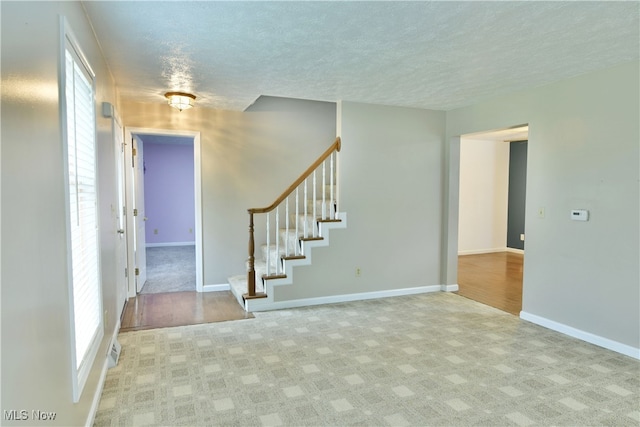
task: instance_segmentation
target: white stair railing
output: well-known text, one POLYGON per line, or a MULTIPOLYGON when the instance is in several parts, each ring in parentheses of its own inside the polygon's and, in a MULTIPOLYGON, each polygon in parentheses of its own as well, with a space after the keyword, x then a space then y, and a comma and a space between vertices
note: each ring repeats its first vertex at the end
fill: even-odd
POLYGON ((247 209, 250 216, 249 227, 249 250, 247 284, 248 289, 244 297, 249 298, 264 297, 265 295, 256 293, 256 270, 255 259, 254 214, 265 214, 266 220, 266 247, 264 251, 266 263, 265 272, 260 279, 265 280, 284 277, 284 267, 283 260, 304 257, 300 240, 318 240, 323 238, 319 235, 318 221, 340 221, 337 217, 337 203, 335 191, 335 163, 341 147, 341 141, 339 136, 332 145, 273 203, 269 207, 247 209), (280 209, 282 205, 285 213, 284 229, 280 230, 280 209), (290 210, 295 211, 295 218, 290 218, 290 210), (294 219, 294 226, 292 231, 290 224, 290 219, 294 219), (329 200, 327 200, 327 185, 329 189, 329 200), (327 177, 327 162, 329 162, 329 172, 327 177), (295 192, 294 201, 289 196, 295 192), (313 199, 309 200, 308 194, 311 193, 313 199), (318 213, 318 202, 322 213, 318 213), (318 190, 322 196, 318 199, 318 190), (303 200, 299 200, 301 191, 303 200), (318 177, 321 171, 320 183, 318 177), (275 211, 273 216, 269 213, 275 211), (312 187, 309 191, 308 185, 312 187))

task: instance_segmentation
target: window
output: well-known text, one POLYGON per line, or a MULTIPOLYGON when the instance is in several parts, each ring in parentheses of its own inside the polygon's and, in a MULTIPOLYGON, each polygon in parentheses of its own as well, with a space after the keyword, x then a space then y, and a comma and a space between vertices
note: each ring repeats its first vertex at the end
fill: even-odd
POLYGON ((94 76, 68 28, 63 21, 64 47, 64 57, 61 76, 61 110, 67 174, 68 227, 67 238, 69 258, 68 263, 69 267, 71 307, 72 374, 74 401, 78 401, 103 336, 103 329, 98 230, 95 115, 94 88, 94 76))

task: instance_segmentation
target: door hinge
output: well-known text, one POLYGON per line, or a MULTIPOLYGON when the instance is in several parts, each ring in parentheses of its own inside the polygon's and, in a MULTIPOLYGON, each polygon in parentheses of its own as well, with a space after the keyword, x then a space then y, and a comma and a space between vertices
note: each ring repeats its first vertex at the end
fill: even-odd
POLYGON ((125 267, 124 272, 125 278, 128 278, 128 269, 126 268, 125 267))
POLYGON ((140 274, 139 268, 135 268, 135 275, 137 276, 141 275, 140 274))
POLYGON ((137 208, 134 208, 133 211, 133 216, 138 216, 138 212, 137 208))
POLYGON ((136 148, 132 148, 132 156, 134 156, 134 158, 137 154, 137 150, 136 148))

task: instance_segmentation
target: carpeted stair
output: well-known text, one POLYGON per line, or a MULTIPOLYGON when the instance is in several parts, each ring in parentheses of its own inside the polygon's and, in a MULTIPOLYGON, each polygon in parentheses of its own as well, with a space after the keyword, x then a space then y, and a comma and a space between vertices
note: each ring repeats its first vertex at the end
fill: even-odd
MULTIPOLYGON (((311 213, 290 214, 289 229, 280 228, 278 234, 279 241, 277 246, 273 243, 268 246, 264 243, 256 252, 254 266, 256 281, 256 293, 265 293, 267 298, 245 300, 243 295, 247 293, 247 273, 234 276, 228 278, 231 290, 238 301, 246 310, 250 311, 252 306, 257 308, 266 307, 273 301, 273 286, 288 284, 294 284, 293 277, 293 266, 311 265, 311 248, 321 246, 328 246, 328 231, 333 228, 346 228, 346 213, 336 213, 332 220, 330 215, 331 203, 317 199, 315 217, 313 213, 313 201, 308 201, 307 211, 311 213), (322 219, 323 204, 325 209, 325 220, 322 219), (298 232, 296 235, 296 222, 298 227, 298 232), (280 262, 280 269, 276 268, 280 262)), ((249 267, 247 262, 247 272, 249 267)))

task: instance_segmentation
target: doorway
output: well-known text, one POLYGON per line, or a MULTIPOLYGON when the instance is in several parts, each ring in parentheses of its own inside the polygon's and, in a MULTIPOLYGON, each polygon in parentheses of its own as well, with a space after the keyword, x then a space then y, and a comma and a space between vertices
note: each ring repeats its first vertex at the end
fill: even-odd
POLYGON ((194 150, 193 137, 167 135, 139 134, 134 136, 140 140, 144 153, 144 214, 146 218, 145 225, 146 271, 146 281, 139 294, 153 294, 171 292, 195 291, 195 238, 194 231, 195 225, 194 150))
MULTIPOLYGON (((128 297, 134 297, 143 291, 148 281, 147 271, 148 243, 153 248, 188 246, 194 255, 195 271, 195 291, 202 292, 203 288, 202 259, 202 218, 200 140, 200 132, 139 128, 126 128, 125 132, 127 168, 125 174, 127 207, 127 229, 131 231, 127 240, 129 269, 133 274, 128 274, 128 297), (145 180, 146 170, 145 154, 157 156, 153 151, 155 145, 162 145, 166 147, 181 145, 191 150, 192 160, 191 176, 182 179, 192 180, 193 195, 189 209, 182 209, 194 217, 186 226, 180 226, 180 230, 171 229, 172 219, 160 219, 164 215, 162 207, 150 206, 155 213, 153 220, 149 217, 149 211, 145 205, 145 180), (185 237, 176 240, 181 231, 185 237)), ((150 188, 151 193, 162 193, 162 189, 150 188)), ((158 176, 163 174, 157 169, 162 166, 153 166, 158 176)), ((167 153, 161 153, 161 157, 167 153)))
POLYGON ((516 315, 522 310, 522 277, 524 261, 524 204, 526 192, 526 144, 521 142, 528 140, 528 126, 523 126, 509 129, 464 135, 460 139, 460 161, 458 203, 458 294, 516 315))

